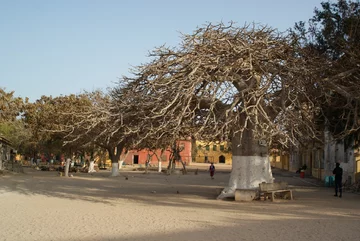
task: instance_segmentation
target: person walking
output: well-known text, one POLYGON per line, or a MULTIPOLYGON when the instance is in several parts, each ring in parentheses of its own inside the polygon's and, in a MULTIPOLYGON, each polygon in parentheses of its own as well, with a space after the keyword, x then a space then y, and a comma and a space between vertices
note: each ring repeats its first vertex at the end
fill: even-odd
POLYGON ((333 196, 338 196, 338 192, 341 199, 342 195, 342 180, 343 170, 340 166, 340 163, 338 162, 337 161, 336 166, 333 171, 333 173, 335 176, 335 195, 333 196))
POLYGON ((215 167, 213 163, 212 162, 209 168, 211 179, 214 179, 215 167))

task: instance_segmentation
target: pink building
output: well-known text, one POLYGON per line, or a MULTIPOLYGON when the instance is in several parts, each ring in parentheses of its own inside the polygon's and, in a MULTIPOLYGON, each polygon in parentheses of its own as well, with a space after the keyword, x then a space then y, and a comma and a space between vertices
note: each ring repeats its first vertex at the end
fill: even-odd
MULTIPOLYGON (((153 154, 153 152, 148 152, 148 150, 130 150, 126 157, 125 161, 124 162, 128 165, 145 165, 147 159, 149 154, 153 154)), ((184 148, 180 153, 181 158, 184 163, 185 161, 186 165, 190 164, 192 160, 191 153, 191 141, 187 140, 181 140, 183 141, 179 141, 179 145, 183 147, 184 148)), ((164 166, 168 164, 171 153, 169 150, 165 150, 161 156, 161 151, 159 148, 156 152, 156 153, 159 158, 161 158, 162 164, 164 166)), ((158 159, 155 154, 151 158, 150 165, 157 165, 158 163, 158 159)))

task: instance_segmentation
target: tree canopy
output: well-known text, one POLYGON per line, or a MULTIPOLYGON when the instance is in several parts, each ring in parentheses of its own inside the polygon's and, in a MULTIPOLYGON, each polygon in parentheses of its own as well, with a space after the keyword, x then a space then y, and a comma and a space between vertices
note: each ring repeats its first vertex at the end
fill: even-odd
MULTIPOLYGON (((25 104, 23 99, 19 97, 14 97, 14 91, 7 92, 5 89, 0 88, 0 136, 4 136, 6 138, 11 142, 13 147, 20 151, 25 151, 30 134, 24 125, 21 119, 24 109, 25 104)), ((26 103, 28 100, 26 98, 26 103)))
POLYGON ((358 90, 360 87, 360 44, 359 40, 360 34, 360 5, 359 1, 353 1, 339 0, 336 2, 323 2, 320 9, 315 9, 313 18, 307 22, 300 22, 295 25, 294 32, 302 44, 302 48, 307 48, 316 53, 324 59, 322 73, 319 78, 323 95, 319 99, 321 110, 322 112, 319 120, 326 124, 326 128, 333 134, 335 138, 341 138, 349 134, 359 130, 359 105, 360 95, 358 90))
POLYGON ((128 83, 127 90, 131 95, 132 101, 126 105, 135 110, 142 127, 145 131, 159 137, 167 133, 177 136, 192 136, 205 139, 229 139, 237 133, 242 133, 246 128, 251 128, 256 139, 270 142, 275 140, 284 144, 293 143, 305 136, 316 137, 313 125, 314 114, 317 109, 317 105, 311 97, 308 92, 318 92, 318 87, 315 83, 319 68, 309 65, 301 55, 313 56, 301 48, 287 35, 281 34, 269 27, 263 26, 247 25, 243 27, 237 27, 231 23, 227 25, 222 23, 206 25, 195 30, 193 34, 183 35, 180 46, 173 48, 162 46, 151 52, 152 61, 137 68, 134 72, 134 77, 126 77, 122 80, 128 83))

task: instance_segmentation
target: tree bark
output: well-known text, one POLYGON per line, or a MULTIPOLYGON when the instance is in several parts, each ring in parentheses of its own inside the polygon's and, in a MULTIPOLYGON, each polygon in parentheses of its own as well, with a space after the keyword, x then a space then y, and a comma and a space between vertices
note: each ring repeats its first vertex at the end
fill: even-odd
POLYGON ((89 163, 89 167, 88 172, 89 173, 97 172, 96 171, 94 167, 95 165, 94 160, 92 157, 89 163))
POLYGON ((167 169, 167 173, 170 174, 174 172, 175 171, 176 163, 176 158, 173 152, 172 152, 169 158, 169 163, 167 169))
POLYGON ((148 166, 149 168, 150 159, 151 157, 149 153, 148 153, 146 162, 145 163, 145 173, 148 173, 148 166))
POLYGON ((69 177, 69 170, 71 159, 69 158, 66 159, 65 167, 65 171, 64 175, 65 177, 69 177))
POLYGON ((158 163, 158 172, 160 172, 161 174, 162 170, 162 163, 160 160, 158 163))
POLYGON ((174 152, 175 160, 179 161, 179 163, 180 161, 183 167, 183 171, 182 169, 183 174, 187 174, 186 166, 184 162, 182 161, 179 150, 177 148, 174 152))
POLYGON ((238 133, 232 139, 232 169, 228 187, 227 186, 217 198, 221 199, 229 197, 235 197, 235 189, 257 189, 262 182, 272 183, 274 179, 272 173, 268 153, 268 147, 266 143, 261 143, 254 138, 253 131, 250 129, 244 129, 242 139, 238 133))
POLYGON ((171 153, 169 157, 169 161, 167 169, 168 174, 171 174, 173 161, 173 154, 171 153))
POLYGON ((154 152, 155 155, 158 160, 158 172, 162 172, 162 162, 161 158, 163 154, 164 150, 165 149, 162 149, 160 154, 160 158, 156 152, 154 152))
POLYGON ((111 176, 119 176, 119 162, 112 162, 112 172, 111 176))
POLYGON ((111 160, 112 165, 112 169, 111 176, 119 176, 119 162, 120 156, 122 152, 123 148, 123 145, 121 144, 119 144, 115 147, 108 147, 107 150, 109 154, 109 156, 111 160))

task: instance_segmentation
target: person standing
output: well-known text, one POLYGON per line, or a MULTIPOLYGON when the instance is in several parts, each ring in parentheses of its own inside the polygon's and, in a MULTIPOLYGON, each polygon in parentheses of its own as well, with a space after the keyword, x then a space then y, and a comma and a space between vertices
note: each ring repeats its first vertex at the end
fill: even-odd
POLYGON ((209 168, 211 179, 214 179, 215 167, 213 163, 212 162, 209 168))
POLYGON ((340 162, 339 164, 337 161, 336 166, 333 171, 333 173, 335 176, 335 195, 333 196, 338 196, 338 192, 341 199, 342 195, 342 180, 343 170, 340 166, 340 162))

